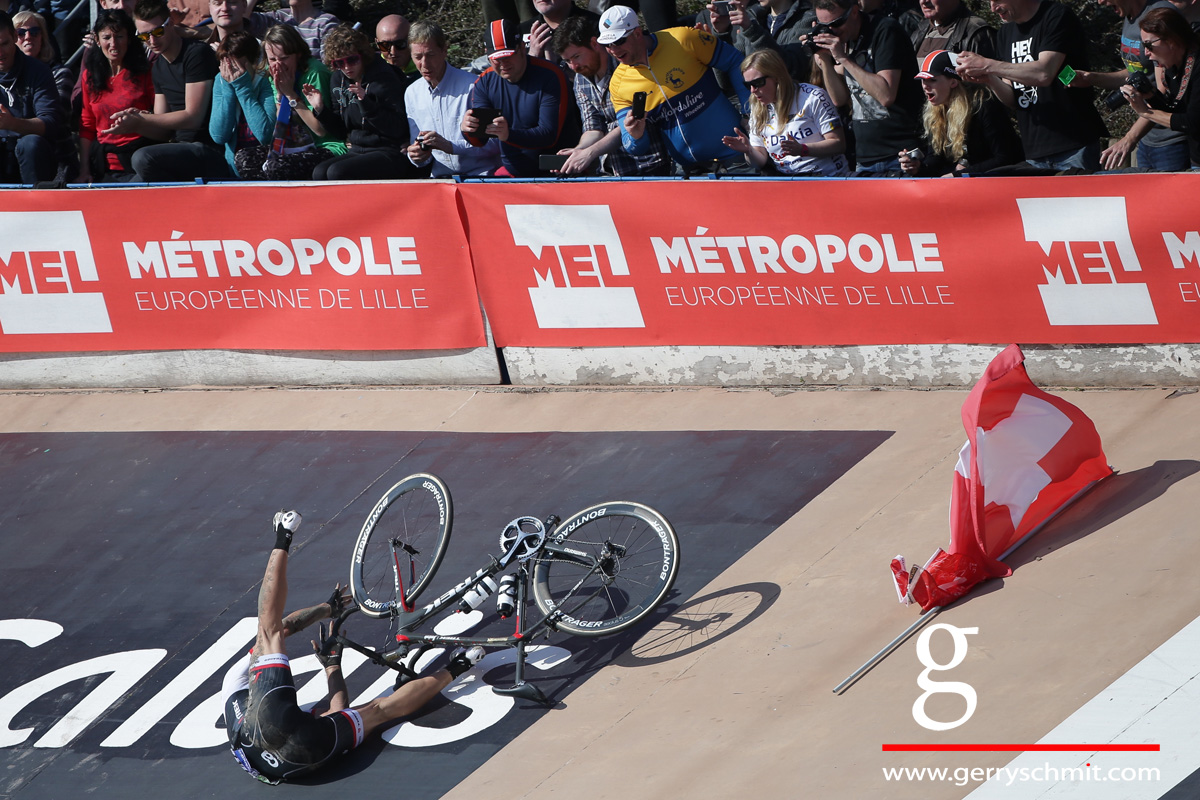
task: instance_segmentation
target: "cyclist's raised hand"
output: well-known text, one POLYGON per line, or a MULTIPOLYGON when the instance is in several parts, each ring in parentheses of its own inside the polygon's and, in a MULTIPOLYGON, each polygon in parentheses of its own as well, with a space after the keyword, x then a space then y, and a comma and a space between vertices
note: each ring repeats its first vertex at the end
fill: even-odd
POLYGON ((317 658, 324 669, 333 666, 340 666, 342 651, 342 645, 332 633, 332 625, 328 623, 322 623, 319 627, 319 639, 312 642, 313 648, 317 658))
POLYGON ((338 618, 346 609, 350 603, 349 589, 337 583, 327 603, 330 608, 330 618, 338 618))

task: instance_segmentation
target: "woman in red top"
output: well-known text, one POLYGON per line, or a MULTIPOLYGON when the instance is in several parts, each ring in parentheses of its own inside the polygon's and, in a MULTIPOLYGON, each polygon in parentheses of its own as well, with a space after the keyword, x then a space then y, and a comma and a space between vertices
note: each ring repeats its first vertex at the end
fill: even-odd
POLYGON ((130 157, 138 148, 155 142, 136 135, 109 133, 112 113, 133 107, 152 112, 154 103, 154 91, 149 64, 143 46, 135 40, 136 32, 132 19, 121 10, 101 10, 93 30, 97 46, 87 48, 84 58, 83 83, 83 103, 80 130, 82 164, 79 181, 88 182, 131 180, 135 174, 130 165, 130 157))

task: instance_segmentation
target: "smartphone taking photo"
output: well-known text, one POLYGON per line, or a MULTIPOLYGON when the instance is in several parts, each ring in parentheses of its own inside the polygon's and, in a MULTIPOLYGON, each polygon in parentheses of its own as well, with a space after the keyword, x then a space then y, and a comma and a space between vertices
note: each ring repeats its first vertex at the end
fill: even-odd
POLYGON ((634 119, 641 119, 645 118, 647 94, 646 92, 634 92, 633 101, 630 113, 634 119))
POLYGON ((485 133, 489 138, 493 136, 492 134, 486 134, 484 129, 501 113, 498 108, 481 107, 471 109, 470 113, 480 122, 480 133, 485 133))

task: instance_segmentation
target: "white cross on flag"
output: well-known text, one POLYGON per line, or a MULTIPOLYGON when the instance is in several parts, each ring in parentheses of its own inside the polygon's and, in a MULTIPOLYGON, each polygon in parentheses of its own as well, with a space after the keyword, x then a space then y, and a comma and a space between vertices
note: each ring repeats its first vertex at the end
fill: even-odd
POLYGON ((1062 510, 1094 483, 1112 473, 1103 452, 1099 436, 1092 421, 1076 407, 1035 387, 1026 373, 1020 348, 1014 343, 993 360, 964 403, 961 416, 969 439, 960 452, 954 475, 950 515, 951 541, 948 553, 939 549, 916 576, 907 574, 902 557, 892 561, 892 569, 901 602, 916 601, 925 609, 945 605, 966 594, 976 583, 990 577, 1007 577, 1012 571, 998 559, 1062 510))

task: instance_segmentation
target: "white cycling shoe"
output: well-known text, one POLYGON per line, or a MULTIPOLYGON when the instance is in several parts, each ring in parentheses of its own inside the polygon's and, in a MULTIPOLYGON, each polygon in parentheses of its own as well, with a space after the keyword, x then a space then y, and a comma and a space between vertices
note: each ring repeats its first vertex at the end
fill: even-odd
POLYGON ((302 519, 302 515, 295 510, 277 512, 273 520, 273 529, 278 533, 281 529, 293 534, 300 526, 302 519))

